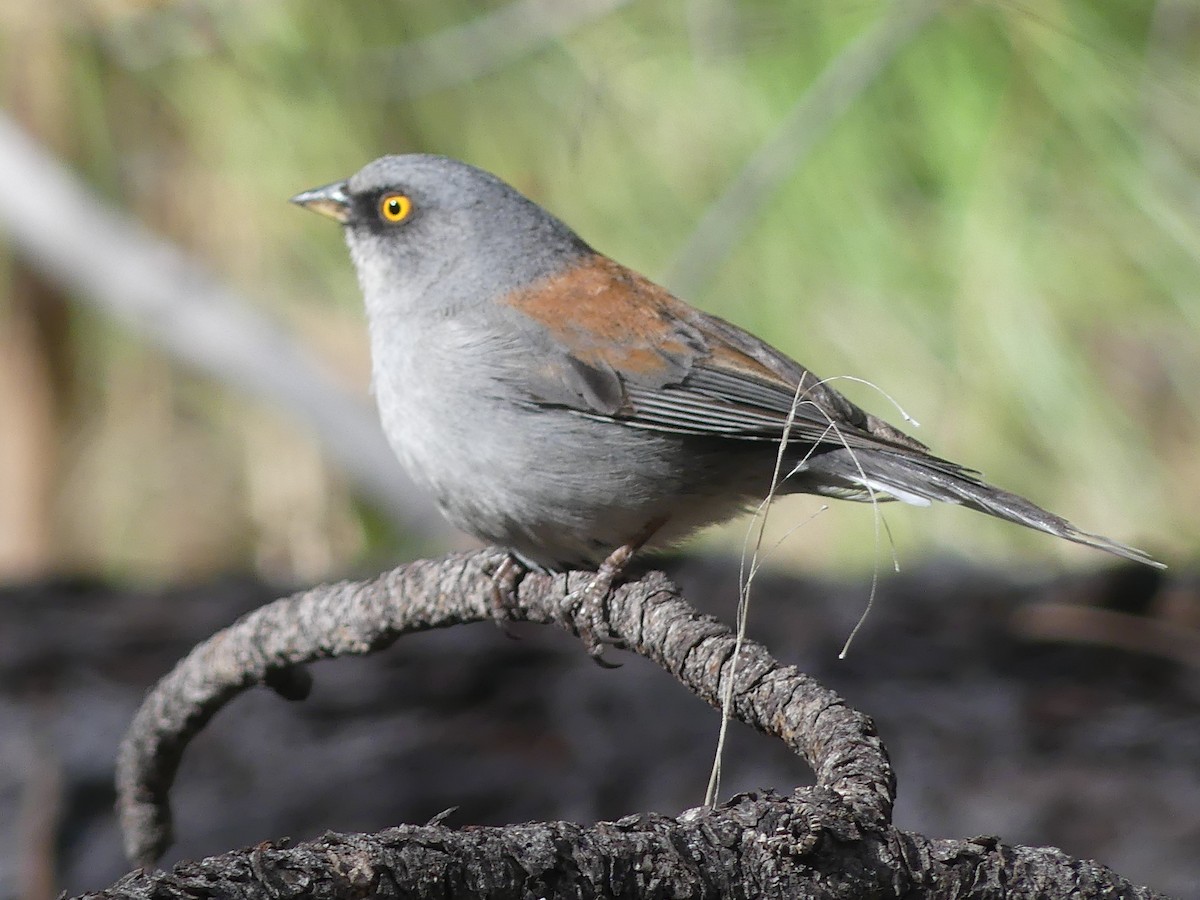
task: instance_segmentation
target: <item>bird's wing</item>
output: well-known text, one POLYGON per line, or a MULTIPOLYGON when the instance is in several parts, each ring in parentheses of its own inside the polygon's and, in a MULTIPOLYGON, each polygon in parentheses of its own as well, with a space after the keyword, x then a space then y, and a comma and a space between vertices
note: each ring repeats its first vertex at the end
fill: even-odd
POLYGON ((791 441, 925 453, 925 446, 850 402, 807 369, 736 326, 691 307, 662 288, 605 257, 597 255, 571 269, 504 298, 501 302, 544 333, 543 352, 527 360, 519 382, 532 403, 568 407, 585 415, 615 419, 628 425, 662 431, 753 440, 778 440, 791 415, 791 441))

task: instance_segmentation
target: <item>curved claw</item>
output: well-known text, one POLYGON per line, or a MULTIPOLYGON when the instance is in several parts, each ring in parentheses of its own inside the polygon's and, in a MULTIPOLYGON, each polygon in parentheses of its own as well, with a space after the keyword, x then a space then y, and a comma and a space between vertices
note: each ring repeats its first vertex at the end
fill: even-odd
POLYGON ((598 643, 588 648, 589 655, 593 661, 602 668, 611 670, 620 668, 624 665, 619 662, 613 662, 603 657, 604 647, 598 643))
MULTIPOLYGON (((577 625, 575 628, 588 654, 596 664, 603 668, 610 669, 620 668, 622 664, 609 661, 603 655, 606 648, 611 647, 623 648, 623 643, 610 633, 607 633, 607 622, 603 620, 603 610, 596 615, 586 615, 589 624, 577 625)), ((571 622, 564 618, 564 624, 570 626, 571 622)), ((582 611, 576 615, 582 615, 582 611)))
POLYGON ((605 668, 617 668, 621 664, 608 662, 603 657, 605 646, 624 647, 623 642, 611 633, 606 606, 615 582, 623 572, 636 549, 634 545, 624 545, 615 550, 599 567, 595 576, 587 586, 567 596, 562 605, 564 623, 572 626, 583 641, 589 655, 597 664, 605 668))

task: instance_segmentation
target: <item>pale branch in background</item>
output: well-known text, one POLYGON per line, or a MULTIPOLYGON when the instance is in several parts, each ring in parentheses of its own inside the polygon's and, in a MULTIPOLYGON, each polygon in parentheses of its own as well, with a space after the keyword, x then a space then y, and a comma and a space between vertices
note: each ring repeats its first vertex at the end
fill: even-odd
POLYGON ((388 92, 404 96, 415 96, 470 83, 516 62, 547 44, 561 39, 570 33, 627 5, 631 0, 516 0, 504 6, 459 25, 447 28, 403 46, 369 57, 370 84, 385 85, 388 92), (380 78, 380 65, 391 73, 389 77, 380 78))
POLYGON ((661 279, 673 292, 685 297, 697 295, 711 280, 776 193, 780 184, 800 168, 807 157, 865 90, 943 7, 943 0, 896 0, 881 18, 851 42, 808 87, 775 131, 755 152, 707 210, 661 279))
POLYGON ((375 414, 359 397, 335 383, 297 341, 174 246, 102 201, 72 173, 0 111, 0 225, 22 256, 47 279, 63 287, 74 297, 149 339, 171 356, 232 387, 279 408, 311 429, 324 448, 365 498, 410 532, 427 535, 447 530, 428 499, 411 485, 384 439, 375 414))

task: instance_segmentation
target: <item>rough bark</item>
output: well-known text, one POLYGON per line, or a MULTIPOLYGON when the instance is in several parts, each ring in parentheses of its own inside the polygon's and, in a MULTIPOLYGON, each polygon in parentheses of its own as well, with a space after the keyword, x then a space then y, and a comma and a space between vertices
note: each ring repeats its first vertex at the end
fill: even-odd
MULTIPOLYGON (((734 716, 783 741, 813 767, 818 782, 790 796, 741 795, 722 807, 689 811, 675 819, 645 814, 588 827, 555 822, 496 828, 398 827, 376 835, 333 835, 292 848, 273 844, 177 866, 172 873, 133 873, 101 896, 361 896, 505 896, 1108 897, 1155 897, 1095 863, 1076 860, 1052 849, 1009 847, 990 837, 938 842, 890 826, 895 787, 892 770, 871 721, 803 673, 776 663, 763 647, 744 645, 733 684, 734 716)), ((279 676, 310 660, 379 650, 409 632, 491 618, 492 574, 502 555, 487 551, 410 564, 365 583, 345 582, 296 594, 255 611, 195 649, 146 699, 121 750, 118 771, 120 813, 129 856, 148 866, 170 842, 168 791, 184 747, 216 711, 240 691, 273 678, 284 693, 303 694, 303 679, 279 676)), ((696 613, 661 574, 653 573, 614 592, 607 612, 613 636, 630 649, 655 661, 710 704, 716 705, 731 670, 734 636, 716 620, 696 613)), ((587 572, 561 576, 527 575, 519 585, 513 617, 577 628, 568 596, 589 582, 587 572)))
POLYGON ((1132 886, 1098 863, 1073 859, 1052 848, 1012 847, 989 837, 941 842, 891 829, 846 833, 847 808, 833 793, 809 790, 790 798, 745 795, 716 810, 696 809, 677 818, 643 814, 587 828, 564 822, 456 830, 439 826, 404 826, 369 835, 331 835, 293 847, 270 843, 193 863, 181 863, 171 872, 134 872, 97 897, 166 899, 201 896, 246 898, 321 897, 523 898, 540 897, 689 898, 1034 898, 1147 898, 1159 895, 1132 886))

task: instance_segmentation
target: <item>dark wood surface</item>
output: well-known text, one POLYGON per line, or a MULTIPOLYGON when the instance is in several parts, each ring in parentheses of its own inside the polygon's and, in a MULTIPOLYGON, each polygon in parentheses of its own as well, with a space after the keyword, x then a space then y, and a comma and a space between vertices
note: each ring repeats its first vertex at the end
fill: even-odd
MULTIPOLYGON (((764 576, 758 583, 750 633, 785 661, 817 677, 875 720, 898 772, 897 825, 935 838, 994 833, 1010 843, 1057 846, 1073 856, 1097 858, 1131 880, 1182 897, 1200 895, 1200 665, 1186 662, 1187 613, 1197 610, 1196 578, 1184 573, 1159 574, 1123 567, 1056 579, 1010 575, 936 562, 883 580, 874 611, 845 661, 836 654, 867 599, 867 584, 764 576), (1114 633, 1081 626, 1068 612, 1089 607, 1105 614, 1082 622, 1117 625, 1114 633), (1041 640, 1056 629, 1075 640, 1041 640)), ((558 629, 518 625, 516 641, 487 623, 406 637, 378 655, 311 665, 316 687, 307 701, 292 704, 261 688, 236 699, 188 748, 172 796, 177 841, 165 864, 286 836, 300 840, 335 831, 370 831, 404 823, 422 823, 453 805, 448 825, 492 824, 561 819, 585 824, 647 811, 673 815, 701 802, 716 735, 717 716, 652 664, 625 653, 609 653, 623 668, 607 672, 590 663, 578 642, 558 629)), ((286 592, 247 580, 229 579, 199 587, 130 592, 96 584, 66 583, 8 587, 0 598, 0 821, 0 896, 29 896, 40 887, 73 892, 103 888, 126 871, 112 809, 115 747, 146 690, 195 644, 248 610, 286 592)), ((781 744, 738 725, 727 750, 723 796, 766 787, 787 793, 812 776, 781 744)), ((701 609, 731 621, 736 595, 736 563, 681 558, 663 565, 701 609)))

